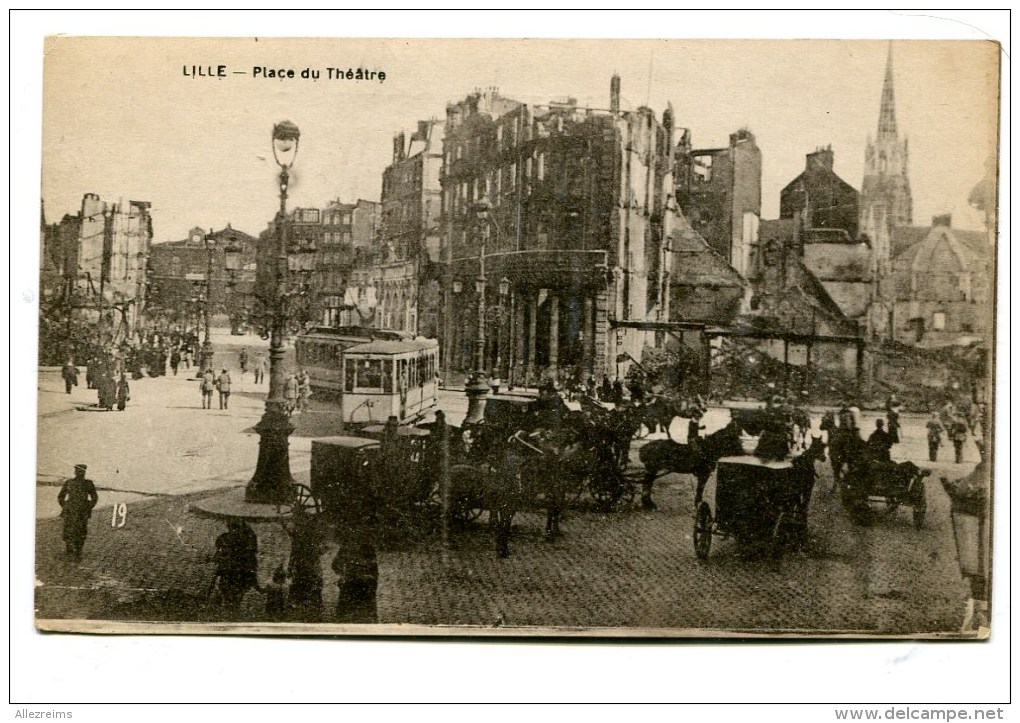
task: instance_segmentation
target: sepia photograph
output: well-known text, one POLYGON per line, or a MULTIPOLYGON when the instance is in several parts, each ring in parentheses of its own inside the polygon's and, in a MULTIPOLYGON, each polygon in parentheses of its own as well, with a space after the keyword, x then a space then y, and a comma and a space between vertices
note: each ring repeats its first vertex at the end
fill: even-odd
MULTIPOLYGON (((102 703, 111 720, 160 713, 154 703, 233 703, 254 721, 276 713, 258 703, 571 701, 677 703, 717 720, 774 719, 938 717, 937 704, 963 703, 980 719, 1003 697, 1010 612, 1009 339, 1009 47, 991 11, 419 11, 16 12, 11 26, 12 209, 12 235, 40 235, 11 249, 11 529, 12 717, 38 717, 44 703, 102 703)), ((647 708, 645 719, 676 721, 676 710, 647 708)))
POLYGON ((807 636, 985 637, 989 630, 999 46, 984 41, 448 40, 47 37, 43 89, 35 607, 43 630, 201 632, 211 623, 244 632, 460 635, 807 636))

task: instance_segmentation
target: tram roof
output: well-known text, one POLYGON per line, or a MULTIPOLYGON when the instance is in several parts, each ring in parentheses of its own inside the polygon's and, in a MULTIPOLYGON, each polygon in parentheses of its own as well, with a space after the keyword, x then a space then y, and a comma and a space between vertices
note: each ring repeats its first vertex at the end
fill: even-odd
POLYGON ((344 352, 348 355, 357 354, 377 354, 396 355, 404 353, 434 349, 438 349, 438 341, 434 339, 422 338, 416 338, 397 341, 377 339, 365 343, 353 345, 344 352))

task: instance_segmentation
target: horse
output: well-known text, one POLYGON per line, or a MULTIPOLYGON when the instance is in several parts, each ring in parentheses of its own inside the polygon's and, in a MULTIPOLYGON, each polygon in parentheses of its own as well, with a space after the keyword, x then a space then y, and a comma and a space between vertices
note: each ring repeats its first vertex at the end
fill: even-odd
POLYGON ((488 454, 481 464, 456 464, 450 468, 451 508, 454 517, 464 522, 488 510, 490 526, 493 530, 497 554, 501 557, 509 557, 509 542, 513 518, 519 510, 538 506, 546 509, 545 535, 548 541, 560 536, 559 524, 566 501, 566 487, 570 478, 568 466, 581 449, 579 441, 569 430, 557 435, 549 430, 539 430, 528 434, 520 430, 501 440, 499 451, 488 454))
POLYGON ((653 510, 655 506, 651 496, 654 481, 662 472, 675 472, 695 475, 697 482, 695 504, 700 502, 704 488, 719 459, 724 456, 739 455, 743 453, 739 438, 740 430, 738 423, 733 422, 691 445, 678 444, 670 439, 651 441, 641 448, 639 456, 645 468, 642 495, 642 506, 653 510))

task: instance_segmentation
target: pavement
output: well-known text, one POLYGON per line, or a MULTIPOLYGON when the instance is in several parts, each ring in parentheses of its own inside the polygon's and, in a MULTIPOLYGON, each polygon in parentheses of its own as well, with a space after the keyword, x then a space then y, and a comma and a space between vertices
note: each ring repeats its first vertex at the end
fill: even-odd
MULTIPOLYGON (((903 415, 903 440, 893 455, 935 469, 927 481, 929 508, 924 529, 914 529, 909 507, 889 514, 879 510, 873 526, 854 526, 838 503, 824 493, 832 480, 828 465, 819 465, 820 477, 810 511, 808 545, 786 555, 778 566, 742 555, 732 540, 715 538, 708 561, 695 559, 692 540, 693 478, 670 474, 656 481, 657 512, 627 505, 608 513, 583 503, 565 515, 562 538, 551 544, 543 541, 543 518, 534 512, 516 516, 510 559, 497 559, 487 527, 479 523, 453 535, 454 549, 444 550, 437 533, 425 531, 388 542, 379 553, 378 621, 404 626, 474 626, 478 628, 638 631, 664 636, 678 630, 744 633, 825 631, 855 634, 944 634, 959 631, 969 594, 958 567, 947 498, 937 477, 966 475, 978 460, 976 447, 968 442, 964 464, 928 463, 923 419, 903 415)), ((132 382, 132 399, 125 412, 90 411, 95 392, 79 386, 66 396, 56 369, 39 372, 39 457, 37 482, 36 609, 38 619, 225 621, 263 621, 263 596, 249 592, 238 615, 230 617, 208 601, 213 543, 224 524, 195 515, 189 508, 198 500, 245 484, 255 469, 258 439, 252 428, 262 414, 265 390, 237 372, 236 353, 242 345, 253 351, 266 347, 261 339, 215 333, 216 367, 227 363, 235 383, 229 410, 202 410, 197 385, 186 373, 132 382), (101 491, 81 563, 63 559, 55 487, 81 461, 101 491), (113 506, 127 504, 122 527, 113 506)), ((327 401, 314 399, 311 411, 293 418, 297 430, 291 438, 291 469, 297 480, 308 479, 311 439, 337 433, 336 415, 327 401)), ((267 583, 273 568, 286 562, 289 540, 278 520, 257 524, 260 578, 267 583)), ((330 622, 337 598, 336 574, 329 569, 335 546, 323 554, 324 622, 330 622)), ((441 405, 456 424, 468 407, 461 391, 441 392, 441 405)), ((725 424, 726 410, 715 407, 705 419, 710 431, 725 424)), ((682 442, 685 426, 677 421, 670 434, 682 442)), ((631 453, 636 472, 640 440, 631 453)))

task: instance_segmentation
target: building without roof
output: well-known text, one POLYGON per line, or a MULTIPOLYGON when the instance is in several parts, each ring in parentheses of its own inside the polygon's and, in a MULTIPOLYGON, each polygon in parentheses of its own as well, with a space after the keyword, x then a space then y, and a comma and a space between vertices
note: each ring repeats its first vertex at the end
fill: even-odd
POLYGON ((646 335, 617 322, 670 320, 671 237, 680 208, 670 202, 675 192, 673 169, 677 146, 671 108, 659 121, 648 107, 626 112, 620 108, 620 79, 611 80, 609 109, 583 108, 570 98, 544 105, 527 105, 502 96, 493 89, 475 93, 447 107, 442 188, 444 228, 442 256, 447 268, 444 359, 447 369, 467 371, 479 366, 509 379, 534 381, 569 368, 585 374, 624 374, 630 357, 640 359, 646 335))

